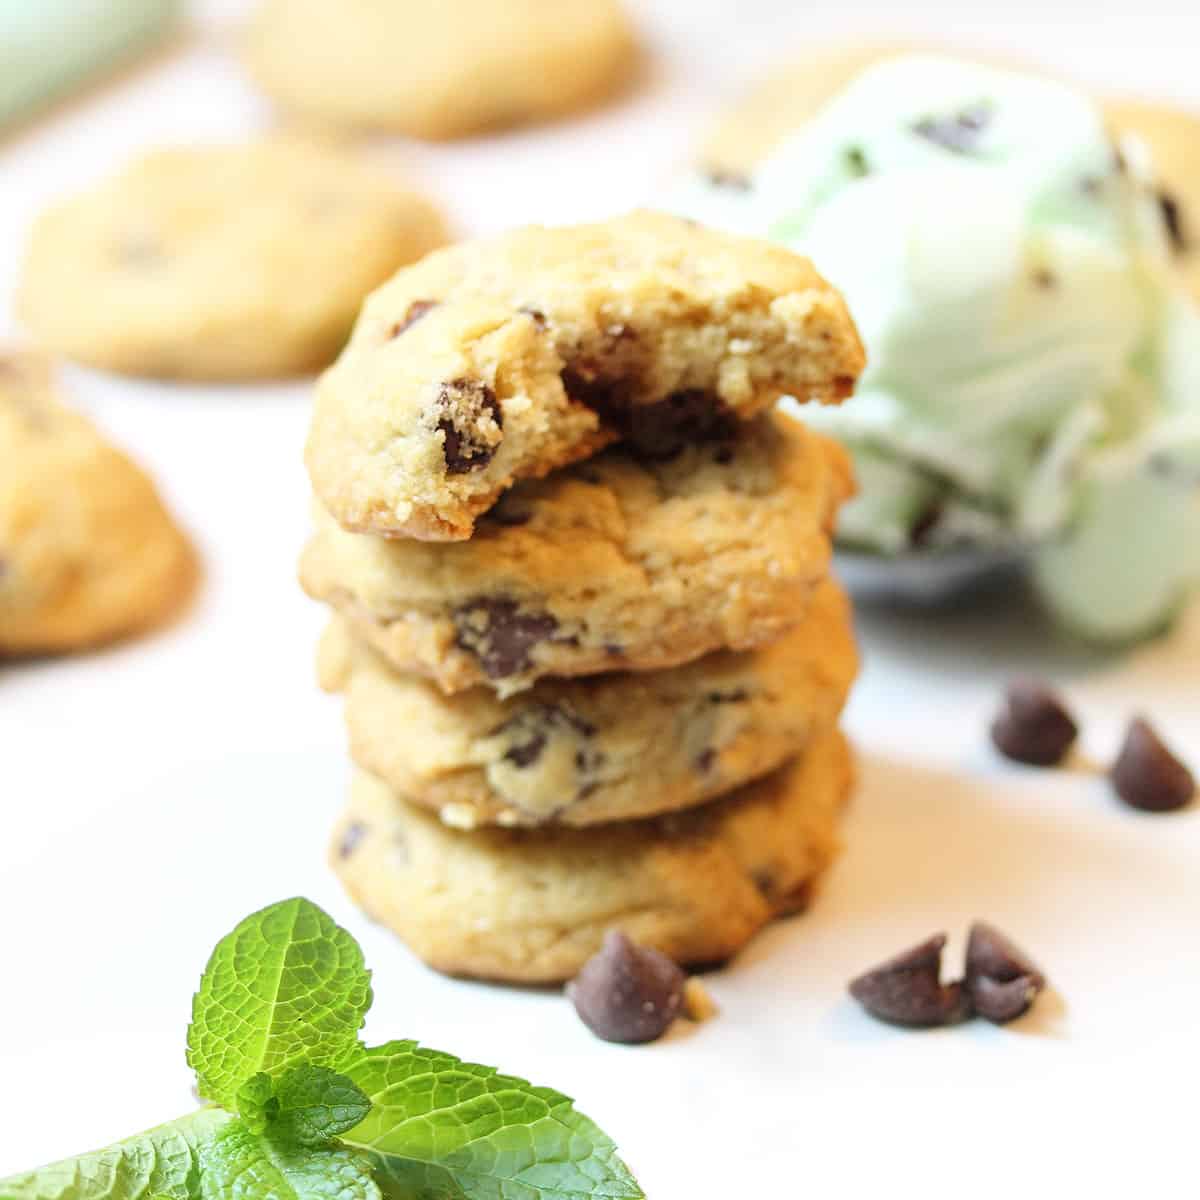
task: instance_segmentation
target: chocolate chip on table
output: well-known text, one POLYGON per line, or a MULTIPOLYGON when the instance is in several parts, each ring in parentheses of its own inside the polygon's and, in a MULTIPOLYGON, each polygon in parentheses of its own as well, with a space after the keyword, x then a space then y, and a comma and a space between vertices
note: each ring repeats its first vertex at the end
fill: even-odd
POLYGON ((991 738, 997 749, 1008 758, 1030 765, 1047 767, 1056 765, 1062 761, 1077 738, 1079 728, 1058 697, 1045 685, 1036 679, 1021 679, 1012 683, 1007 690, 1004 708, 991 725, 991 738))
POLYGON ((1136 717, 1130 723, 1122 749, 1110 772, 1110 779, 1117 794, 1128 805, 1146 812, 1164 812, 1176 810, 1188 804, 1196 792, 1195 780, 1187 766, 1174 755, 1144 718, 1136 717))
POLYGON ((991 121, 991 108, 984 104, 978 104, 948 117, 924 117, 912 126, 913 132, 954 153, 961 154, 970 154, 977 148, 981 135, 991 121))
POLYGON ((393 325, 389 332, 389 338, 394 338, 403 333, 440 304, 438 300, 417 299, 410 304, 402 320, 393 325))
POLYGON ((566 990, 581 1020, 596 1035, 606 1041, 630 1044, 651 1042, 659 1038, 682 1012, 686 975, 670 958, 655 950, 637 945, 623 932, 612 930, 606 934, 601 950, 588 960, 566 990))
POLYGON ((502 436, 503 421, 501 408, 493 390, 483 382, 473 379, 461 378, 442 384, 439 392, 437 429, 444 434, 443 452, 448 474, 459 474, 481 469, 490 461, 502 436))
POLYGON ((476 655, 485 674, 492 679, 502 679, 518 674, 531 666, 531 650, 538 644, 552 639, 558 628, 558 621, 549 614, 522 612, 515 601, 498 598, 479 598, 461 607, 455 614, 458 646, 476 655))
POLYGON ((1189 238, 1185 229, 1182 208, 1176 196, 1166 189, 1160 189, 1157 194, 1158 201, 1172 251, 1177 254, 1185 254, 1189 249, 1189 238))
POLYGON ((1004 1024, 1023 1015, 1046 985, 1045 976, 1032 960, 1005 935, 988 923, 977 921, 971 926, 967 949, 964 985, 978 1015, 994 1023, 1004 1024))
POLYGON ((970 1016, 970 1002, 960 982, 942 984, 940 976, 942 953, 947 939, 944 934, 939 934, 857 977, 849 985, 850 994, 874 1017, 893 1024, 917 1028, 942 1026, 960 1022, 970 1016))

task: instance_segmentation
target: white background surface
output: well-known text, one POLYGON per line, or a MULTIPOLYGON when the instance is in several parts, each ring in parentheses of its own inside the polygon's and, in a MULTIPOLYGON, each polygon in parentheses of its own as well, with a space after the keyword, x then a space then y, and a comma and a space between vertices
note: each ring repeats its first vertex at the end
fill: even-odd
MULTIPOLYGON (((1027 667, 1065 685, 1085 722, 1084 757, 1102 765, 1114 754, 1127 714, 1145 708, 1200 766, 1200 610, 1169 639, 1125 657, 1096 657, 1056 641, 1016 595, 1003 596, 975 614, 860 614, 866 669, 847 718, 862 755, 862 784, 847 822, 848 849, 811 914, 770 930, 730 968, 708 978, 722 1015, 649 1048, 625 1049, 593 1041, 558 994, 474 986, 433 976, 351 906, 324 865, 324 844, 348 775, 337 703, 317 693, 310 660, 322 616, 294 585, 294 561, 306 530, 305 386, 232 390, 167 387, 70 371, 69 392, 151 467, 206 557, 206 583, 187 619, 161 635, 85 659, 0 667, 0 1175, 110 1141, 192 1107, 183 1049, 191 993, 212 943, 252 908, 300 892, 325 906, 362 941, 377 982, 369 1036, 409 1036, 565 1089, 615 1136, 651 1198, 1185 1194, 1195 1185, 1195 1085, 1200 1047, 1200 811, 1151 819, 1118 807, 1094 771, 1039 774, 997 762, 983 733, 1003 678, 1027 667), (973 916, 990 918, 1029 946, 1057 987, 1022 1024, 908 1034, 870 1023, 843 995, 848 977, 941 927, 960 935, 973 916)), ((826 33, 923 31, 968 44, 1010 47, 1099 81, 1199 103, 1196 6, 1181 3, 948 5, 841 3, 817 14, 796 3, 656 3, 641 8, 654 56, 640 93, 608 111, 544 130, 439 148, 395 144, 374 149, 439 195, 465 232, 606 214, 651 196, 710 114, 753 66, 826 33)), ((228 55, 221 29, 238 4, 212 5, 199 38, 0 144, 0 298, 9 296, 28 220, 43 203, 148 143, 244 133, 269 118, 228 55)))

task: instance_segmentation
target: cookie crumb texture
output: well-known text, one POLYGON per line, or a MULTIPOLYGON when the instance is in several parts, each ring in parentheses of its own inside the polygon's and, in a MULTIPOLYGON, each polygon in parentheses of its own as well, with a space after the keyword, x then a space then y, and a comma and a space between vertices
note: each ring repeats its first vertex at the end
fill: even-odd
POLYGON ((454 830, 397 797, 377 779, 359 772, 348 810, 332 841, 331 862, 349 892, 370 914, 400 935, 423 961, 448 974, 525 983, 554 983, 573 978, 613 928, 683 964, 712 964, 730 958, 773 918, 794 911, 837 851, 837 818, 852 781, 851 752, 840 734, 831 730, 817 738, 794 764, 724 799, 680 814, 578 830, 454 830))
POLYGON ((100 368, 136 375, 217 380, 281 377, 314 371, 329 364, 345 344, 363 298, 399 268, 447 241, 441 217, 425 200, 399 186, 392 177, 335 148, 282 139, 239 145, 198 146, 150 152, 102 183, 47 210, 35 223, 17 298, 21 317, 42 343, 55 352, 100 368))
POLYGON ((838 446, 782 415, 769 415, 744 424, 732 441, 688 447, 668 461, 644 462, 620 446, 545 479, 516 485, 480 522, 470 542, 436 543, 346 533, 317 505, 315 534, 302 556, 301 581, 312 597, 335 606, 355 633, 399 669, 430 677, 448 694, 485 683, 505 697, 527 688, 541 677, 665 669, 721 649, 750 649, 782 636, 803 617, 804 605, 829 568, 831 522, 853 486, 848 461, 838 446))
POLYGON ((863 350, 842 298, 801 258, 770 244, 711 232, 677 218, 642 211, 602 224, 556 229, 532 228, 439 251, 400 273, 368 299, 348 347, 319 383, 306 460, 317 495, 344 528, 390 536, 455 541, 470 538, 477 518, 517 481, 541 477, 622 438, 643 460, 667 462, 692 445, 721 443, 737 424, 772 406, 781 396, 835 403, 850 394, 863 365, 863 350))
POLYGON ((353 640, 344 623, 335 620, 322 642, 321 675, 325 687, 344 689, 352 757, 408 801, 435 810, 457 827, 559 825, 580 826, 657 815, 687 808, 729 792, 777 768, 838 718, 858 665, 848 600, 832 580, 821 584, 803 621, 781 640, 752 653, 719 653, 671 670, 645 673, 611 673, 570 681, 549 679, 505 702, 483 687, 446 697, 420 678, 393 672, 377 654, 353 640))
POLYGON ((458 0, 449 3, 365 0, 261 0, 244 36, 244 60, 252 76, 277 103, 293 114, 320 124, 388 130, 426 139, 447 139, 562 115, 602 101, 627 79, 636 59, 635 39, 621 4, 614 0, 458 0))
POLYGON ((156 625, 180 608, 195 581, 196 563, 189 543, 167 513, 150 479, 125 455, 104 441, 90 422, 57 401, 49 362, 31 354, 0 354, 0 657, 62 652, 95 646, 156 625))

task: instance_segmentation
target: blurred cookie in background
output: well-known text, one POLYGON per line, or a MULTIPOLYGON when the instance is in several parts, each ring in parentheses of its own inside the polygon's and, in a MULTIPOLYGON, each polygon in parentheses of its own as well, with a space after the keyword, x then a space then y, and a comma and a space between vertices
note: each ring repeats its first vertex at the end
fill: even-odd
POLYGON ((106 442, 86 418, 62 405, 56 397, 51 364, 39 355, 0 352, 0 657, 71 651, 90 647, 150 628, 176 612, 188 596, 196 576, 196 561, 189 543, 165 509, 150 478, 124 454, 106 442))
POLYGON ((161 149, 142 156, 105 181, 50 208, 35 222, 20 284, 17 310, 33 334, 50 350, 99 368, 137 375, 217 380, 281 377, 315 371, 332 360, 346 340, 363 297, 396 270, 446 241, 446 229, 435 207, 382 172, 337 149, 290 139, 254 143, 161 149))
POLYGON ((348 0, 336 5, 323 0, 262 0, 245 35, 244 60, 257 82, 287 113, 329 125, 386 130, 426 139, 448 139, 550 118, 593 105, 617 90, 629 76, 636 57, 635 35, 618 0, 446 0, 438 5, 408 1, 348 0))

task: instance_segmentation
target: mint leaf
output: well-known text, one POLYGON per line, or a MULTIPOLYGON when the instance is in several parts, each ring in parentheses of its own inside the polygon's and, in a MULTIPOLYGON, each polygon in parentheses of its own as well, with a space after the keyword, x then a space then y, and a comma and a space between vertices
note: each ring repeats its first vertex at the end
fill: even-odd
POLYGON ((236 1108, 238 1089, 258 1071, 273 1075, 300 1063, 332 1066, 353 1053, 371 998, 370 977, 356 941, 312 902, 299 898, 277 903, 245 919, 214 949, 193 1002, 192 1022, 188 1034, 188 1062, 196 1072, 201 1095, 230 1110, 236 1108))
POLYGON ((322 1146, 364 1121, 370 1111, 371 1103, 355 1083, 345 1076, 323 1067, 302 1066, 286 1073, 278 1082, 275 1093, 279 1113, 271 1126, 273 1135, 306 1146, 322 1146))
POLYGON ((342 1137, 345 1145, 368 1153, 387 1196, 405 1200, 578 1200, 579 1196, 641 1200, 643 1193, 617 1153, 614 1144, 562 1094, 405 1040, 366 1050, 343 1070, 364 1092, 373 1106, 365 1120, 342 1137))
POLYGON ((209 1108, 127 1139, 112 1146, 0 1181, 0 1200, 186 1200, 195 1200, 200 1196, 199 1157, 203 1146, 233 1119, 225 1112, 209 1108))
POLYGON ((279 1141, 270 1136, 258 1135, 241 1121, 234 1121, 201 1150, 200 1200, 380 1200, 380 1192, 365 1157, 344 1149, 314 1150, 279 1141))
POLYGON ((256 1132, 262 1133, 278 1115, 279 1103, 275 1095, 275 1086, 270 1077, 262 1071, 249 1078, 238 1090, 236 1097, 237 1111, 247 1126, 256 1132))

